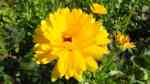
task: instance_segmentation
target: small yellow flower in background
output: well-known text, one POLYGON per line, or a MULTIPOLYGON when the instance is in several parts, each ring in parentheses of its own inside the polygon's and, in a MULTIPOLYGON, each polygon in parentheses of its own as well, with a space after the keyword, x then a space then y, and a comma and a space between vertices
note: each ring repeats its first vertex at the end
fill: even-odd
POLYGON ((122 34, 121 32, 117 32, 115 36, 115 40, 122 46, 120 47, 127 48, 134 48, 135 46, 133 42, 130 42, 130 38, 129 37, 122 34))
POLYGON ((59 9, 54 13, 50 13, 48 17, 46 20, 42 20, 40 25, 36 28, 34 36, 33 35, 35 45, 34 48, 35 53, 34 58, 38 64, 46 64, 52 62, 53 60, 57 60, 57 62, 53 70, 52 75, 52 80, 54 81, 59 78, 66 77, 64 78, 68 79, 72 77, 78 80, 82 80, 82 73, 87 70, 94 72, 95 72, 98 67, 97 63, 96 61, 100 60, 104 54, 105 54, 109 51, 108 50, 107 46, 110 41, 108 38, 108 34, 109 35, 104 27, 101 22, 95 21, 95 20, 92 15, 89 15, 84 12, 80 9, 74 9, 70 10, 69 8, 62 8, 64 9, 59 9))
POLYGON ((93 3, 90 7, 90 8, 94 14, 95 13, 98 14, 103 15, 107 14, 107 11, 105 7, 103 6, 105 5, 101 5, 97 3, 93 3))

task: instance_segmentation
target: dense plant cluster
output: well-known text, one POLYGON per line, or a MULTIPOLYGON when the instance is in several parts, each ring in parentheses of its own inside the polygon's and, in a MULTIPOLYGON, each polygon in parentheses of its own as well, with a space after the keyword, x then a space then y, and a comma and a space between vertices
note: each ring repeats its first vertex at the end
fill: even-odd
MULTIPOLYGON (((150 0, 0 0, 0 84, 49 84, 92 84, 149 84, 150 82, 150 27, 150 0), (99 3, 104 5, 107 10, 107 14, 102 16, 97 14, 93 13, 94 18, 98 21, 103 22, 103 24, 108 31, 111 42, 108 47, 110 52, 98 63, 99 66, 95 73, 87 72, 83 73, 83 80, 79 82, 72 78, 68 80, 64 78, 59 79, 54 82, 51 81, 51 77, 52 69, 56 63, 56 61, 43 65, 44 64, 37 64, 33 59, 34 53, 33 48, 35 44, 33 41, 33 37, 34 31, 41 22, 41 21, 47 17, 50 12, 53 13, 59 8, 63 8, 67 7, 71 9, 74 8, 79 8, 88 14, 92 13, 89 6, 93 3, 99 3), (121 45, 116 44, 115 37, 115 32, 119 31, 126 36, 130 37, 130 41, 134 43, 134 48, 123 48, 119 46, 121 45)), ((129 40, 126 41, 129 43, 129 40)))

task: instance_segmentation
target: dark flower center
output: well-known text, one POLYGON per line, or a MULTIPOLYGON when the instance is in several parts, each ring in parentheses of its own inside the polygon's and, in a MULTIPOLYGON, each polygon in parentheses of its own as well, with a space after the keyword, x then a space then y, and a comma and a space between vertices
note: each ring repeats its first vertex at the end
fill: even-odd
POLYGON ((63 37, 63 41, 66 42, 72 42, 72 37, 66 36, 67 37, 63 37))

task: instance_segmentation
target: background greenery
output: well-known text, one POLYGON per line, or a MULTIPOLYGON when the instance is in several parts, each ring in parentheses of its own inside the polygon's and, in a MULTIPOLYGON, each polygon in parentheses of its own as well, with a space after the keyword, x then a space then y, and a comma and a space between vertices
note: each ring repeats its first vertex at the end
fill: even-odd
POLYGON ((78 84, 76 83, 83 84, 150 84, 150 0, 0 0, 0 84, 78 84), (92 2, 97 2, 105 5, 108 10, 108 14, 104 16, 100 16, 96 15, 95 16, 98 20, 101 19, 104 23, 105 26, 109 32, 111 38, 114 31, 121 31, 130 36, 133 42, 135 42, 136 46, 134 49, 122 50, 117 47, 114 42, 111 44, 109 46, 111 52, 99 63, 100 67, 95 74, 88 72, 84 73, 84 81, 78 82, 73 79, 68 80, 62 79, 58 80, 55 82, 50 82, 50 76, 52 68, 54 64, 53 63, 45 65, 39 65, 35 64, 32 60, 33 53, 32 50, 33 45, 32 39, 32 35, 34 30, 41 20, 45 18, 49 12, 57 11, 55 9, 62 7, 77 8, 81 8, 86 12, 90 13, 89 6, 92 2))

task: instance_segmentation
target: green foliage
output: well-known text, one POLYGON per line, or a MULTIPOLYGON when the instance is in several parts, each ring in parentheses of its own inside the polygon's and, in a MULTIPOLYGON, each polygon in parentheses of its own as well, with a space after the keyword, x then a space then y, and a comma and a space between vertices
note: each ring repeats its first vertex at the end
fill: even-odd
POLYGON ((37 65, 32 59, 33 54, 32 49, 34 43, 32 41, 32 35, 34 30, 39 23, 43 19, 47 16, 49 12, 53 12, 57 10, 57 8, 63 7, 76 8, 81 8, 86 12, 90 13, 89 6, 92 2, 97 2, 105 5, 108 10, 108 14, 105 16, 99 16, 95 15, 96 19, 101 19, 104 23, 105 26, 109 32, 111 37, 113 37, 113 31, 121 31, 129 35, 130 35, 131 39, 136 43, 136 48, 132 49, 125 50, 121 50, 115 47, 115 43, 110 44, 109 47, 111 52, 101 60, 99 64, 100 66, 96 73, 93 74, 89 72, 85 73, 83 79, 79 84, 149 84, 150 82, 150 36, 150 28, 149 30, 150 24, 150 0, 0 0, 0 84, 27 84, 25 83, 34 84, 74 84, 79 83, 73 79, 68 80, 60 79, 55 82, 51 82, 50 77, 51 72, 55 62, 50 64, 44 65, 37 65))

